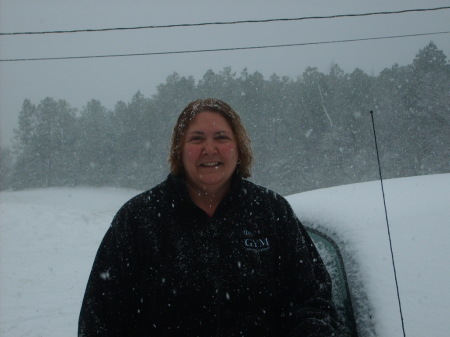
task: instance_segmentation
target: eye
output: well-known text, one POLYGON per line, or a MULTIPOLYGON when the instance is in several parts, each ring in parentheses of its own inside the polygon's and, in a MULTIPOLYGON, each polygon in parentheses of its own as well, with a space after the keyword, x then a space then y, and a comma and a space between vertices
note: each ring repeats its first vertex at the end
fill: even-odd
POLYGON ((203 141, 203 137, 198 135, 193 135, 195 136, 192 136, 188 138, 188 142, 195 143, 199 143, 203 141))
POLYGON ((215 138, 220 141, 226 141, 231 139, 231 137, 227 134, 222 132, 218 134, 217 134, 215 138))

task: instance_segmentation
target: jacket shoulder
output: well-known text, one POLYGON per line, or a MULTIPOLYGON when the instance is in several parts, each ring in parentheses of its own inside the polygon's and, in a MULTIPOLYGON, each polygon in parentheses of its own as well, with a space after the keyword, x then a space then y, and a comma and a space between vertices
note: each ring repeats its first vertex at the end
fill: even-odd
POLYGON ((277 216, 277 218, 283 217, 284 218, 296 218, 296 217, 289 203, 284 197, 272 190, 262 186, 256 184, 247 180, 243 180, 242 191, 243 195, 243 199, 248 200, 250 207, 254 207, 268 211, 277 216))
POLYGON ((271 203, 275 204, 279 204, 281 206, 285 206, 290 207, 289 204, 285 198, 276 192, 270 189, 256 184, 247 180, 243 180, 243 186, 242 190, 244 194, 246 194, 251 197, 271 203))
POLYGON ((146 218, 150 218, 164 211, 164 207, 167 203, 168 197, 168 185, 166 180, 156 186, 133 197, 123 204, 114 217, 113 223, 119 223, 125 220, 130 221, 146 218))

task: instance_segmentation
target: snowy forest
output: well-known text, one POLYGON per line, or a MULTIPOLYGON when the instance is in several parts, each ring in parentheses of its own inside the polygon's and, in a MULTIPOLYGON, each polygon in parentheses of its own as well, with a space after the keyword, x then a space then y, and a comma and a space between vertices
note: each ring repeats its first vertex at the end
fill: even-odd
POLYGON ((450 172, 450 65, 445 54, 431 42, 418 52, 411 64, 404 66, 394 65, 375 75, 356 69, 347 74, 336 64, 331 65, 327 73, 319 72, 317 68, 309 67, 292 77, 272 75, 267 79, 259 72, 250 73, 245 69, 238 74, 228 67, 218 72, 208 70, 199 80, 174 73, 158 86, 155 94, 148 98, 138 91, 129 102, 118 101, 112 111, 105 108, 100 101, 93 99, 80 109, 71 106, 65 101, 46 97, 36 104, 25 98, 21 109, 12 148, 0 148, 0 189, 23 189, 62 186, 109 186, 133 188, 141 190, 150 188, 161 181, 168 173, 168 151, 172 129, 178 115, 189 102, 197 98, 216 97, 228 102, 240 115, 251 137, 255 158, 252 180, 283 195, 332 186, 378 179, 379 175, 370 110, 374 115, 383 178, 392 178, 450 172))

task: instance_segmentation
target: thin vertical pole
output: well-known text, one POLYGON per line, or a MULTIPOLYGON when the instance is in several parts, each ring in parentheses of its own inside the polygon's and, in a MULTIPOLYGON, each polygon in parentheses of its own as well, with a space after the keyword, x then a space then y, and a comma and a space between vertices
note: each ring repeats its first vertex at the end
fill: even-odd
POLYGON ((382 194, 385 214, 387 228, 390 248, 391 256, 392 263, 393 267, 395 282, 400 314, 401 322, 402 326, 403 336, 406 337, 404 322, 401 303, 400 296, 399 288, 396 269, 394 256, 389 224, 388 215, 386 204, 384 188, 380 160, 379 152, 378 147, 378 143, 376 133, 373 111, 370 111, 374 137, 378 165, 379 177, 380 178, 382 194))

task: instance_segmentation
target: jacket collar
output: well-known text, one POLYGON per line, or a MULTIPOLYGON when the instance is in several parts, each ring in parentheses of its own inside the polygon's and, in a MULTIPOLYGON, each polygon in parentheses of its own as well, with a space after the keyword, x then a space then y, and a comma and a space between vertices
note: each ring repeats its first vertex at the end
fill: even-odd
MULTIPOLYGON (((183 177, 172 175, 174 174, 168 174, 167 181, 173 194, 173 198, 180 201, 183 205, 194 205, 194 204, 189 195, 188 191, 187 186, 183 177)), ((243 179, 238 173, 234 173, 231 179, 232 179, 230 189, 225 197, 219 205, 218 210, 224 206, 227 205, 238 197, 241 193, 243 185, 243 179)))

